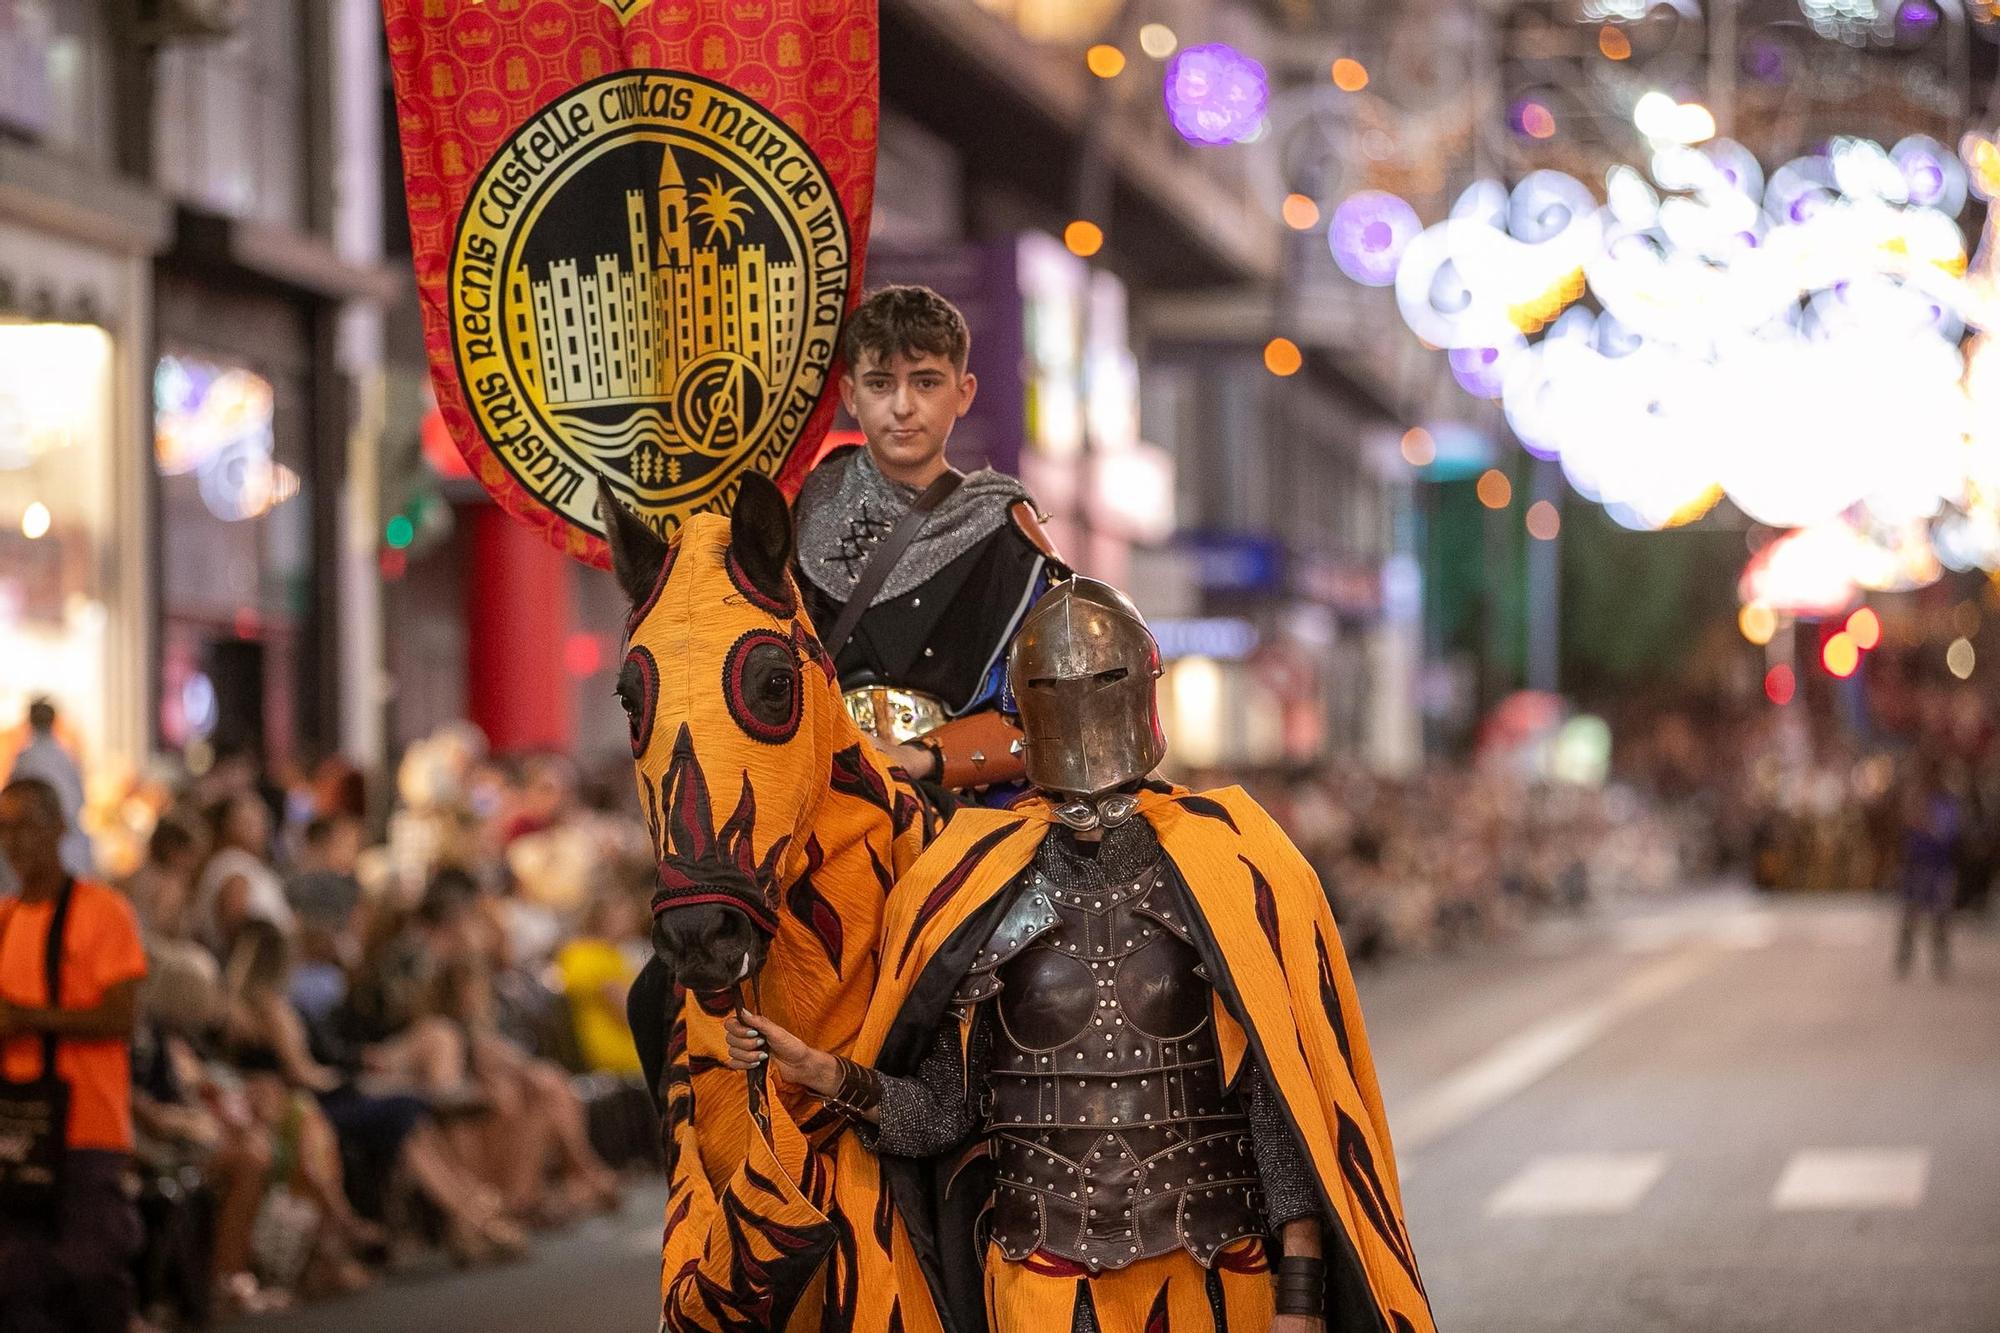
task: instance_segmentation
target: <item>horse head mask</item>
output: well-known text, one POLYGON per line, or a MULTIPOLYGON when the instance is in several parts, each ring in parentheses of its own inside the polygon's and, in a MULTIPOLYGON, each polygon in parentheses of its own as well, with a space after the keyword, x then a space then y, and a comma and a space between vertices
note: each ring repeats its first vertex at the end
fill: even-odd
POLYGON ((832 663, 804 616, 789 568, 793 547, 791 516, 781 492, 761 474, 745 473, 731 516, 695 514, 667 541, 605 490, 600 498, 615 574, 631 604, 617 693, 629 721, 639 797, 656 854, 659 885, 653 901, 655 948, 688 990, 711 995, 758 971, 778 923, 780 896, 806 869, 804 835, 825 785, 842 714, 832 663))

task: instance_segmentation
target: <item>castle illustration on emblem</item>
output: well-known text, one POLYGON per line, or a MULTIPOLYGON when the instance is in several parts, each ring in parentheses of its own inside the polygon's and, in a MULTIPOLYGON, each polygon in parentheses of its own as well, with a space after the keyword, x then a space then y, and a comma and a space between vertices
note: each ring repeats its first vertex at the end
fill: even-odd
POLYGON ((626 252, 550 261, 538 275, 519 268, 511 277, 509 307, 515 314, 515 362, 525 384, 563 423, 566 435, 595 452, 628 457, 629 475, 643 487, 679 483, 683 450, 722 459, 752 438, 796 347, 806 301, 801 267, 791 258, 772 258, 764 244, 741 242, 751 207, 745 186, 727 184, 719 174, 698 177, 691 191, 674 150, 664 147, 657 187, 625 190, 626 252), (635 408, 611 426, 597 420, 604 408, 635 408))

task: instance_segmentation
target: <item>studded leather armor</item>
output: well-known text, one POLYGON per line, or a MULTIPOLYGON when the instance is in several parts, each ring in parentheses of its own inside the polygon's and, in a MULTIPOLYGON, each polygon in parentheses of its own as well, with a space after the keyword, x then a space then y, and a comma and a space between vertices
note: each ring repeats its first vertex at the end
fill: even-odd
POLYGON ((1063 873, 1060 857, 1039 856, 1005 917, 959 986, 960 1003, 988 1002, 992 1034, 985 1121, 997 1174, 991 1235, 1008 1259, 1021 1260, 1038 1249, 1082 1263, 1092 1271, 1116 1268, 1184 1246, 1204 1266, 1231 1240, 1264 1232, 1266 1221, 1249 1120, 1222 1084, 1211 1015, 1212 990, 1187 935, 1177 895, 1161 876, 1156 846, 1145 864, 1118 877, 1063 873))

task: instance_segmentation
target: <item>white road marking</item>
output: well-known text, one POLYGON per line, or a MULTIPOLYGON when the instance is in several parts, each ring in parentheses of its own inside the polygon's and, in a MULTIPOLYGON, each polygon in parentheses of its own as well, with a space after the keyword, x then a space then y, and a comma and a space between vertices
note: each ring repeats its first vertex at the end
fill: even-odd
POLYGON ((1540 1080, 1585 1049, 1619 1019, 1686 986, 1723 956, 1713 944, 1668 956, 1632 974, 1601 999, 1536 1024, 1455 1071, 1404 1104, 1391 1108, 1390 1120, 1400 1155, 1407 1157, 1540 1080))
POLYGON ((1666 1160, 1664 1154, 1635 1152, 1584 1152, 1538 1156, 1487 1201, 1485 1211, 1488 1218, 1527 1217, 1535 1218, 1614 1215, 1630 1212, 1665 1172, 1666 1160))
POLYGON ((1790 1159, 1770 1198, 1772 1208, 1782 1211, 1913 1209, 1922 1202, 1927 1181, 1930 1153, 1916 1149, 1801 1150, 1790 1159))

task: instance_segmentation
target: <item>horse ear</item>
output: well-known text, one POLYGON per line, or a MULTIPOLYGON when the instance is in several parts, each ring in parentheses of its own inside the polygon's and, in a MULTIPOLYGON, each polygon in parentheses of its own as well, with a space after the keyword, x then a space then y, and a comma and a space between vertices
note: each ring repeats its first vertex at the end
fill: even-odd
POLYGON ((745 471, 731 515, 731 549, 739 566, 758 589, 776 601, 788 597, 787 572, 795 548, 791 510, 778 486, 761 472, 745 471))
POLYGON ((604 523, 606 540, 611 555, 613 571, 629 601, 636 607, 651 594, 669 557, 669 546, 644 520, 619 500, 605 480, 599 477, 598 512, 604 523))

